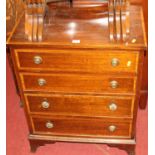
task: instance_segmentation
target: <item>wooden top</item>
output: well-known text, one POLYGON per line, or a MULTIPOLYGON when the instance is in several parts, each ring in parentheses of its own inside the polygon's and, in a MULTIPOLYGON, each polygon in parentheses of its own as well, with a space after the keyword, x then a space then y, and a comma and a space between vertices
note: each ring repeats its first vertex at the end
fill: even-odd
POLYGON ((130 6, 130 34, 129 39, 125 42, 114 42, 110 41, 109 35, 108 16, 108 12, 104 10, 103 12, 98 12, 96 15, 87 10, 82 10, 82 11, 71 9, 68 7, 64 7, 61 9, 57 7, 49 8, 48 14, 45 17, 43 32, 43 41, 39 42, 28 41, 26 34, 25 36, 24 21, 24 15, 21 19, 16 25, 13 33, 12 31, 12 36, 8 39, 7 44, 11 46, 14 45, 20 45, 26 47, 31 47, 35 46, 44 47, 55 47, 62 48, 60 47, 73 48, 105 48, 138 49, 144 49, 147 47, 146 40, 144 25, 144 21, 143 17, 142 8, 138 6, 130 6), (136 43, 135 41, 136 38, 136 43))

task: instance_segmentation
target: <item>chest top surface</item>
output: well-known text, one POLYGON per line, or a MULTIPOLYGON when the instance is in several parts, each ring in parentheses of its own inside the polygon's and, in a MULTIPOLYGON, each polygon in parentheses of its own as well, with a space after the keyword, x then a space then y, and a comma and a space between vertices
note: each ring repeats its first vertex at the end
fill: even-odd
POLYGON ((145 36, 144 21, 143 17, 142 8, 138 6, 130 6, 130 33, 128 38, 125 42, 119 41, 120 42, 110 40, 109 34, 108 11, 104 11, 98 16, 92 16, 86 11, 81 11, 81 13, 76 14, 76 11, 73 9, 69 11, 69 8, 59 9, 56 7, 49 9, 48 14, 46 14, 43 27, 43 40, 40 42, 28 41, 28 40, 25 34, 24 23, 25 23, 24 14, 14 30, 11 37, 8 39, 7 44, 11 46, 12 45, 29 46, 49 47, 54 46, 74 48, 109 48, 138 49, 142 49, 146 48, 146 41, 145 36), (82 18, 80 17, 82 13, 82 18))

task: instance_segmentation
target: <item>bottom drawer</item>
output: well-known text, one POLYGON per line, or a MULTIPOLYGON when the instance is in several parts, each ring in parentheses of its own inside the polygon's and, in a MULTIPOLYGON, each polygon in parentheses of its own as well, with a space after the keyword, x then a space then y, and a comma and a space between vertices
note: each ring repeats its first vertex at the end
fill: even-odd
POLYGON ((107 119, 109 118, 100 119, 102 118, 92 119, 76 117, 64 117, 62 118, 58 117, 32 116, 33 130, 34 134, 39 134, 58 135, 79 136, 98 137, 102 137, 129 138, 131 137, 131 131, 132 121, 127 119, 107 119))

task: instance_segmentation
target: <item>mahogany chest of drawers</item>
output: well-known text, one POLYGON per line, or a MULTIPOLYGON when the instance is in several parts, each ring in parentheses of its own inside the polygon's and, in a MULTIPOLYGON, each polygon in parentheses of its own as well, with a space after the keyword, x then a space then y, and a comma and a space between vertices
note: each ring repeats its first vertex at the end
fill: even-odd
POLYGON ((143 23, 142 11, 140 7, 131 6, 131 22, 130 35, 127 42, 111 42, 109 39, 109 30, 107 17, 103 17, 103 23, 96 20, 88 19, 84 21, 79 19, 67 19, 69 18, 59 19, 56 15, 50 20, 45 21, 42 42, 30 42, 25 38, 24 31, 24 19, 22 18, 16 26, 11 36, 8 41, 9 53, 8 53, 12 67, 15 76, 15 80, 20 97, 23 104, 29 128, 29 139, 32 151, 36 150, 37 146, 58 141, 98 143, 104 143, 112 146, 116 146, 127 151, 131 155, 133 155, 136 142, 136 118, 138 106, 140 98, 140 93, 143 61, 146 49, 145 33, 143 23), (70 32, 70 25, 74 25, 74 29, 73 27, 70 32))

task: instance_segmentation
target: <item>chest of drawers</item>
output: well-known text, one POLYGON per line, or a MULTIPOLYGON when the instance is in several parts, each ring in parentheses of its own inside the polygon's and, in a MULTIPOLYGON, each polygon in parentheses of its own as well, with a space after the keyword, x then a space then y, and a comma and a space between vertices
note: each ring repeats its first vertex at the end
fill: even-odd
POLYGON ((106 23, 102 24, 97 22, 93 26, 93 20, 88 19, 86 23, 81 20, 73 20, 65 19, 61 20, 55 16, 54 24, 45 23, 45 29, 42 42, 29 42, 24 36, 24 23, 22 18, 17 25, 9 39, 8 44, 10 52, 8 53, 17 85, 17 90, 23 104, 29 128, 29 139, 32 151, 35 151, 38 146, 58 141, 77 142, 100 143, 108 144, 110 146, 117 146, 121 149, 125 149, 130 155, 134 155, 136 140, 136 118, 140 94, 143 61, 146 48, 145 33, 143 25, 142 11, 140 7, 131 6, 131 33, 128 42, 110 42, 108 35, 109 31, 108 26, 106 22, 107 18, 104 19, 106 23), (66 34, 68 24, 74 21, 77 26, 75 34, 66 34), (80 43, 75 44, 72 42, 76 40, 80 43))

